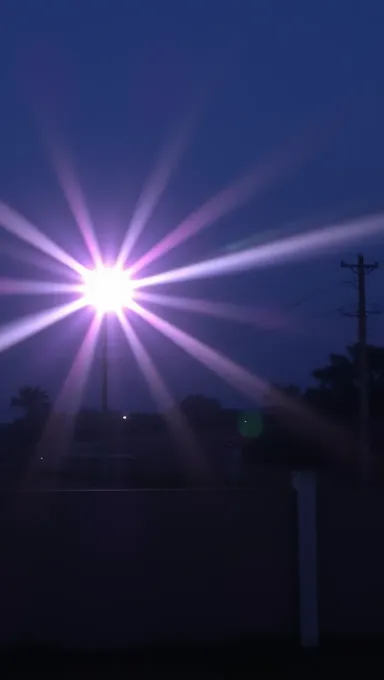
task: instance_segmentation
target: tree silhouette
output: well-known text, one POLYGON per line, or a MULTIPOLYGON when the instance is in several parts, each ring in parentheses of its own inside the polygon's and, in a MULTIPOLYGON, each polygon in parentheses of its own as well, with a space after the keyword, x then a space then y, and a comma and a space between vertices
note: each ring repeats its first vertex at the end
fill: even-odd
MULTIPOLYGON (((318 384, 308 389, 305 395, 307 402, 315 408, 339 418, 348 419, 355 418, 357 414, 358 395, 359 359, 359 348, 358 343, 347 347, 345 355, 331 353, 328 365, 314 370, 312 375, 318 384)), ((384 397, 384 348, 372 345, 367 345, 367 362, 369 395, 371 415, 377 417, 383 415, 384 397)))
POLYGON ((222 412, 222 406, 218 400, 199 394, 193 394, 186 397, 180 404, 180 409, 190 423, 194 425, 208 424, 215 421, 222 412))
POLYGON ((21 410, 23 413, 24 420, 30 423, 43 421, 48 415, 51 403, 48 393, 40 387, 24 386, 19 389, 18 394, 11 398, 11 407, 21 410))

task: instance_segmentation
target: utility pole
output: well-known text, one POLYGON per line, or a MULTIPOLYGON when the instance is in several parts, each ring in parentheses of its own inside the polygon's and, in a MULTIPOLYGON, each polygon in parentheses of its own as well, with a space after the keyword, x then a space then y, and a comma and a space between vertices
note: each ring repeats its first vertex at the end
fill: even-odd
POLYGON ((357 313, 349 316, 356 316, 358 320, 358 375, 359 397, 359 436, 360 452, 362 459, 362 478, 364 489, 368 484, 370 447, 369 424, 369 396, 368 373, 367 348, 367 319, 366 296, 366 275, 378 268, 378 263, 368 264, 364 263, 364 255, 358 255, 357 264, 341 262, 341 267, 350 269, 357 277, 358 291, 358 304, 357 313))

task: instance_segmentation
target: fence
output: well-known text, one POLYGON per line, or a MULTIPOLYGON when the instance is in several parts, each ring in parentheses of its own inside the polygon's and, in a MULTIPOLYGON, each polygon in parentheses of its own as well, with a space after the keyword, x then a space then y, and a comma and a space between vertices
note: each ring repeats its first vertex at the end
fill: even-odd
POLYGON ((364 493, 318 481, 316 506, 313 495, 300 494, 300 484, 288 472, 260 471, 251 488, 201 489, 52 491, 0 495, 0 529, 1 551, 0 565, 1 639, 88 645, 236 638, 242 635, 294 639, 315 644, 319 627, 320 639, 384 635, 384 552, 381 546, 384 524, 384 494, 377 492, 364 493))
POLYGON ((318 540, 320 625, 324 638, 355 637, 371 638, 384 635, 384 552, 382 544, 384 533, 384 492, 372 490, 368 492, 340 489, 327 485, 320 485, 318 493, 318 540))
POLYGON ((218 639, 236 637, 242 634, 293 638, 298 630, 296 549, 295 542, 295 495, 288 475, 281 475, 272 482, 266 475, 253 490, 87 491, 25 494, 10 498, 1 523, 2 545, 0 567, 1 634, 3 639, 101 645, 150 641, 218 639))

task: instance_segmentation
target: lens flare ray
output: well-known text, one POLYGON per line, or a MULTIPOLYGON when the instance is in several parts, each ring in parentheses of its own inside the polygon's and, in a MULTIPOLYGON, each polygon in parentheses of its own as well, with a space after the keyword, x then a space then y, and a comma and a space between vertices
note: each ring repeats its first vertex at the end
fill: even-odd
POLYGON ((85 244, 91 256, 95 266, 101 266, 101 256, 100 251, 90 215, 78 180, 72 163, 68 154, 60 144, 56 141, 51 140, 49 144, 50 155, 57 177, 60 186, 83 238, 85 244))
POLYGON ((37 314, 33 314, 6 325, 0 328, 0 352, 1 352, 17 344, 38 333, 84 307, 85 304, 83 299, 78 299, 67 304, 47 310, 37 314))
POLYGON ((61 279, 71 281, 79 281, 79 274, 65 265, 61 262, 32 247, 31 245, 18 240, 15 244, 14 240, 1 243, 1 255, 9 260, 17 260, 18 262, 27 263, 28 267, 31 265, 36 270, 49 272, 49 275, 56 278, 59 276, 61 279))
POLYGON ((305 407, 274 388, 265 381, 250 372, 210 346, 200 341, 136 303, 132 303, 132 309, 156 329, 194 358, 227 382, 241 393, 260 403, 264 403, 267 398, 269 403, 280 409, 284 417, 288 416, 293 421, 293 425, 303 430, 338 453, 341 446, 350 451, 352 443, 347 434, 340 428, 328 422, 305 407))
POLYGON ((5 230, 29 244, 33 246, 38 250, 50 256, 80 274, 84 272, 85 268, 59 246, 46 236, 36 227, 13 209, 0 201, 0 224, 5 230))
POLYGON ((284 153, 275 154, 262 163, 253 168, 207 201, 183 221, 137 261, 133 264, 131 271, 133 275, 174 248, 204 229, 210 226, 240 206, 259 196, 264 191, 281 175, 284 170, 290 169, 294 166, 293 156, 285 151, 284 153))
POLYGON ((68 446, 72 438, 75 418, 82 399, 93 361, 98 336, 101 324, 101 319, 100 315, 95 315, 92 320, 81 344, 55 403, 54 407, 40 441, 38 453, 43 455, 49 463, 59 462, 62 456, 68 452, 68 446))
POLYGON ((135 300, 139 300, 185 311, 218 318, 259 327, 268 330, 278 330, 292 326, 288 317, 284 317, 279 310, 271 310, 267 308, 256 308, 241 307, 227 303, 215 302, 202 299, 191 298, 182 296, 175 296, 153 293, 148 293, 139 290, 135 292, 135 300))
POLYGON ((205 344, 138 304, 134 302, 132 305, 132 309, 155 328, 202 363, 212 370, 218 373, 222 377, 229 378, 231 383, 249 396, 260 398, 264 396, 267 388, 265 383, 222 355, 217 351, 205 344))
POLYGON ((324 227, 306 234, 301 234, 236 253, 196 263, 156 275, 137 280, 135 284, 136 288, 180 281, 219 276, 249 269, 268 266, 310 255, 314 256, 321 252, 325 252, 345 243, 384 234, 384 214, 379 214, 361 219, 354 220, 346 223, 324 227))
POLYGON ((155 366, 153 361, 144 347, 143 343, 139 339, 132 326, 125 316, 120 311, 118 318, 137 362, 147 382, 156 401, 161 407, 164 413, 174 408, 175 403, 172 397, 155 366))
POLYGON ((31 280, 23 280, 7 278, 0 278, 0 295, 29 295, 60 294, 81 293, 81 286, 76 284, 69 284, 58 282, 51 282, 31 280))
POLYGON ((103 318, 96 314, 91 322, 84 338, 77 353, 71 368, 58 397, 54 409, 56 412, 64 410, 75 413, 80 405, 93 360, 98 336, 103 318))
POLYGON ((167 421, 172 432, 182 445, 181 451, 188 454, 188 465, 193 465, 194 469, 198 463, 201 471, 206 467, 198 455, 198 446, 193 433, 165 384, 153 361, 127 319, 122 312, 118 312, 118 317, 125 335, 155 401, 158 405, 167 421))
POLYGON ((190 135, 192 124, 189 122, 178 130, 165 153, 161 157, 140 197, 136 208, 122 245, 117 260, 117 266, 124 266, 124 265, 140 235, 148 222, 161 197, 166 190, 172 174, 179 163, 187 145, 190 135))

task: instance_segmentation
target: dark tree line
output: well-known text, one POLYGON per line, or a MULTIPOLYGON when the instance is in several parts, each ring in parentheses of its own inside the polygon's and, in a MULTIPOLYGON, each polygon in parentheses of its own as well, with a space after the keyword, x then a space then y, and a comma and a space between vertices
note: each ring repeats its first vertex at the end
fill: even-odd
MULTIPOLYGON (((301 431, 294 419, 280 418, 284 414, 274 413, 273 401, 271 405, 269 425, 261 441, 248 443, 245 448, 249 460, 263 460, 285 462, 294 465, 318 466, 339 469, 356 477, 361 467, 361 455, 358 444, 359 402, 359 346, 355 344, 347 347, 345 354, 330 353, 328 362, 325 366, 315 369, 312 373, 313 384, 303 391, 294 386, 280 388, 285 395, 309 411, 324 418, 324 430, 333 425, 338 426, 338 432, 346 433, 346 444, 329 439, 329 447, 310 428, 306 432, 301 431)), ((371 458, 375 473, 382 477, 381 466, 384 459, 381 455, 384 439, 383 417, 384 413, 384 347, 370 345, 367 349, 371 458)))
MULTIPOLYGON (((315 383, 303 391, 294 386, 279 386, 276 388, 290 398, 304 402, 316 411, 322 413, 332 419, 355 426, 358 413, 358 345, 347 346, 345 354, 330 354, 328 364, 314 370, 311 377, 315 383)), ((41 430, 51 411, 52 405, 49 395, 44 389, 36 386, 23 386, 11 399, 10 405, 15 412, 14 424, 31 432, 41 430)), ((373 425, 378 424, 383 420, 384 412, 384 347, 369 345, 367 349, 368 359, 368 377, 370 414, 373 425)), ((223 409, 219 401, 202 395, 188 395, 179 405, 182 411, 190 423, 197 426, 206 425, 218 418, 223 409)), ((99 430, 100 412, 95 409, 82 409, 77 416, 77 423, 80 430, 99 430)), ((137 413, 135 421, 141 420, 137 413)), ((157 421, 162 422, 160 413, 157 421)), ((152 420, 156 422, 156 415, 152 420)), ((128 420, 133 418, 128 415, 128 420)))
MULTIPOLYGON (((240 414, 223 408, 218 400, 196 394, 187 397, 178 405, 193 431, 202 432, 207 430, 220 432, 223 428, 237 430, 241 435, 243 455, 244 459, 251 462, 259 461, 280 462, 290 461, 294 464, 301 460, 315 464, 324 459, 324 454, 314 436, 303 435, 299 428, 291 427, 289 420, 282 415, 272 402, 262 412, 263 426, 257 436, 247 437, 247 431, 239 427, 240 414)), ((331 354, 326 365, 314 370, 312 374, 313 384, 304 391, 294 386, 278 386, 278 391, 297 404, 309 407, 311 411, 325 416, 327 420, 336 422, 352 432, 356 429, 358 418, 358 345, 352 345, 346 348, 345 354, 331 354)), ((2 429, 2 443, 16 455, 27 449, 31 450, 39 442, 52 410, 52 404, 47 392, 40 387, 24 386, 12 398, 10 403, 15 412, 14 422, 2 429)), ((369 345, 368 350, 368 377, 372 443, 376 453, 380 452, 382 440, 382 425, 384 413, 384 347, 369 345)), ((111 430, 118 432, 120 437, 144 436, 152 431, 154 437, 163 436, 167 429, 166 419, 160 414, 128 414, 124 420, 121 413, 109 413, 111 430)), ((73 438, 79 442, 99 442, 102 435, 102 419, 99 410, 82 409, 75 416, 61 415, 63 422, 67 418, 72 420, 73 438)))

